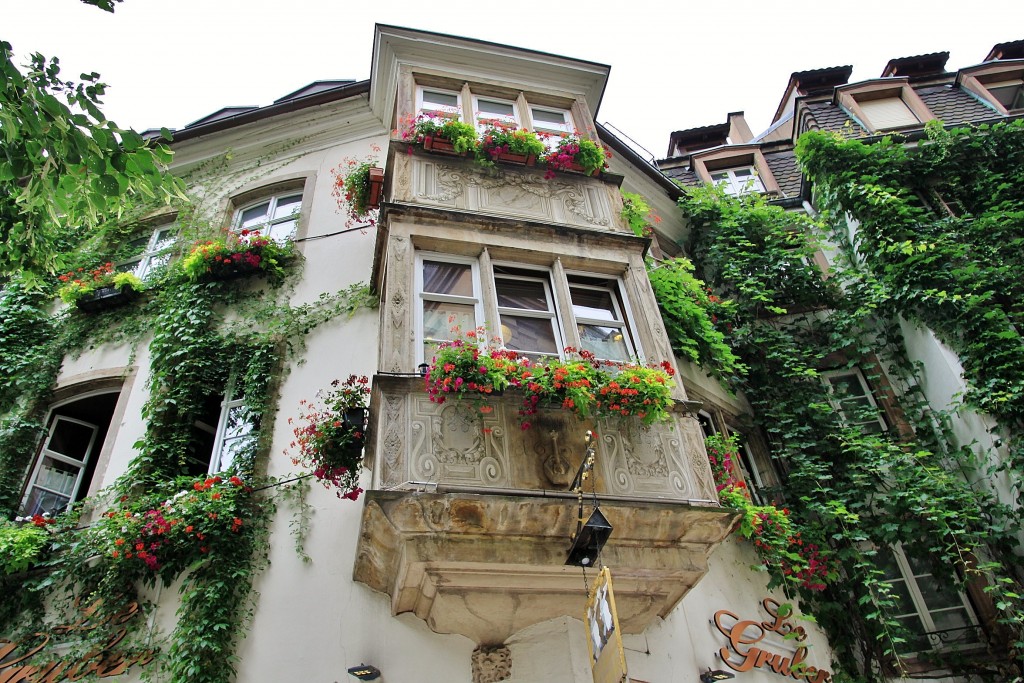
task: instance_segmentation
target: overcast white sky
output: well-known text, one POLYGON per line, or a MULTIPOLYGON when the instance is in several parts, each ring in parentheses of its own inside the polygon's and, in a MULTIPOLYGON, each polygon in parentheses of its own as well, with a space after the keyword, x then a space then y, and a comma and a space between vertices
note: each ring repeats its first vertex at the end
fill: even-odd
POLYGON ((81 71, 97 71, 110 86, 103 109, 111 120, 138 130, 161 126, 180 127, 227 105, 264 105, 314 80, 369 77, 374 22, 465 36, 609 64, 612 72, 597 118, 619 128, 660 158, 664 156, 671 131, 726 121, 727 112, 743 110, 755 135, 768 126, 791 72, 851 63, 854 81, 877 77, 890 58, 949 50, 949 70, 979 63, 994 43, 1024 39, 1024 1, 990 0, 979 2, 872 0, 837 2, 829 0, 662 2, 652 1, 561 3, 520 0, 490 4, 397 0, 125 0, 112 15, 74 0, 0 0, 0 35, 20 56, 36 51, 60 57, 66 78, 76 78, 81 71))

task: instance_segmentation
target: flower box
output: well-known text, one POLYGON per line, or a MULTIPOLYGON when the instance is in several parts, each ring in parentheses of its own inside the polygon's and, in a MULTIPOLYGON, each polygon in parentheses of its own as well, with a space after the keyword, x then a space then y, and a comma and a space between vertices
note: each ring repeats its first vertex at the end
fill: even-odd
POLYGON ((598 177, 601 173, 601 169, 595 169, 592 173, 587 173, 581 165, 573 161, 569 163, 560 170, 567 172, 594 177, 598 177))
POLYGON ((138 293, 131 285, 127 285, 122 288, 118 288, 114 286, 102 287, 80 297, 74 304, 81 310, 88 312, 95 312, 112 309, 126 304, 138 298, 138 293))
POLYGON ((423 148, 427 151, 437 154, 464 157, 468 153, 464 152, 458 152, 454 149, 454 145, 451 141, 441 137, 431 136, 424 136, 423 143, 423 148))
POLYGON ((381 198, 383 190, 384 173, 383 168, 373 167, 369 169, 369 188, 367 202, 366 204, 368 208, 373 209, 379 208, 381 198))
POLYGON ((251 276, 255 274, 262 274, 263 270, 257 265, 253 265, 246 262, 237 262, 229 265, 225 264, 218 264, 212 267, 201 279, 208 281, 228 281, 251 276))
POLYGON ((500 153, 494 157, 495 160, 506 164, 533 167, 536 163, 536 155, 532 154, 528 155, 508 153, 500 153))

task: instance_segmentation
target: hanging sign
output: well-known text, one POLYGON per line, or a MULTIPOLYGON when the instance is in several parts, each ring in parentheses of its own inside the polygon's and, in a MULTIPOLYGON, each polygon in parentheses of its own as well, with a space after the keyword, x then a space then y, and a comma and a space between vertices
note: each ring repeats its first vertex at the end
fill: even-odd
POLYGON ((739 616, 727 610, 720 610, 714 614, 714 626, 729 639, 729 644, 719 650, 719 656, 728 667, 738 672, 745 672, 757 667, 779 675, 812 683, 832 683, 832 673, 803 663, 809 651, 805 643, 807 636, 805 629, 787 620, 791 612, 782 609, 779 602, 771 598, 765 598, 761 604, 771 619, 765 621, 741 620, 739 616), (772 632, 779 637, 789 637, 789 642, 794 643, 796 650, 793 654, 773 652, 769 647, 759 647, 763 640, 772 632))
MULTIPOLYGON (((83 611, 83 618, 72 624, 54 627, 51 633, 38 633, 32 642, 26 643, 0 639, 0 683, 11 683, 31 680, 58 683, 65 680, 72 681, 91 675, 100 678, 122 675, 134 664, 145 665, 153 660, 155 652, 146 651, 129 654, 117 650, 117 646, 127 637, 127 629, 123 627, 116 630, 110 639, 99 648, 73 660, 59 660, 29 664, 28 662, 39 662, 39 655, 51 646, 53 635, 69 635, 88 631, 98 627, 89 621, 100 605, 98 602, 83 611)), ((124 610, 107 618, 107 623, 119 627, 138 616, 140 607, 133 601, 124 610)))
POLYGON ((588 599, 586 613, 586 621, 590 636, 588 640, 593 678, 596 683, 627 683, 626 664, 612 586, 610 570, 604 566, 599 573, 588 599))

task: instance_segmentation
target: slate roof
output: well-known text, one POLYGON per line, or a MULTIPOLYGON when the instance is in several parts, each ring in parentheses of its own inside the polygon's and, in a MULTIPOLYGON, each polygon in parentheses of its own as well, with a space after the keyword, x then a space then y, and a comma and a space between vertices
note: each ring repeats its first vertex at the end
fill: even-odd
MULTIPOLYGON (((806 103, 806 110, 820 130, 831 131, 843 131, 848 121, 854 126, 852 130, 859 134, 865 130, 843 110, 829 101, 806 103)), ((808 129, 805 124, 800 130, 801 134, 808 129)))
POLYGON ((680 167, 662 169, 663 173, 670 178, 677 181, 685 187, 699 187, 701 182, 692 170, 685 166, 678 166, 680 167))
POLYGON ((783 198, 791 198, 800 196, 801 176, 794 153, 790 150, 771 153, 764 153, 764 158, 782 193, 783 198))
POLYGON ((917 93, 935 117, 948 124, 973 121, 992 118, 998 115, 994 110, 983 104, 967 92, 959 88, 949 85, 941 85, 916 89, 917 93))

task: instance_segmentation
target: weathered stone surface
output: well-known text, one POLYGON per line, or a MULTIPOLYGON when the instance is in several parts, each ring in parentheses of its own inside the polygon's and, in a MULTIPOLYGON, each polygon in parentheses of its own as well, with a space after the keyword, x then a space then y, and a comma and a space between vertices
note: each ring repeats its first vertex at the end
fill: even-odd
POLYGON ((473 683, 496 683, 507 679, 511 676, 512 662, 510 649, 504 646, 492 647, 486 647, 482 646, 473 651, 472 658, 472 667, 473 683))

